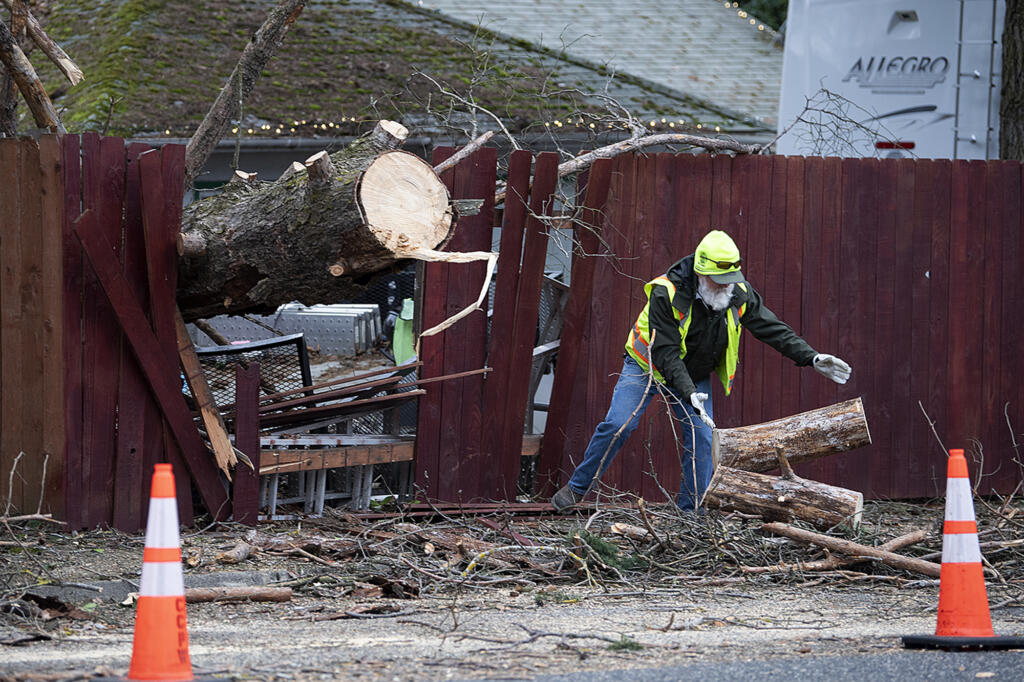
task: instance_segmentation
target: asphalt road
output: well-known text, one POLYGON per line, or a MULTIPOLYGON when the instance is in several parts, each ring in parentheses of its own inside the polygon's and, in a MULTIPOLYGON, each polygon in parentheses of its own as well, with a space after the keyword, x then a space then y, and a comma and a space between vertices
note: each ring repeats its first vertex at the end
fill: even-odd
POLYGON ((1015 681, 1024 680, 1024 651, 974 652, 902 651, 893 653, 857 656, 800 657, 759 661, 700 663, 690 665, 630 670, 612 670, 564 675, 545 675, 528 678, 535 682, 662 682, 682 680, 699 680, 703 682, 738 682, 767 680, 848 682, 863 682, 867 680, 897 680, 901 682, 982 680, 1015 681))

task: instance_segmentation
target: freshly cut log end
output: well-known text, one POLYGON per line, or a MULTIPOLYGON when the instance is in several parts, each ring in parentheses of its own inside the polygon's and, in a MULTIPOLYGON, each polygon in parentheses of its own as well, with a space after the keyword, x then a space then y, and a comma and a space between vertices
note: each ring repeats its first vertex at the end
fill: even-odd
POLYGON ((423 248, 433 248, 447 237, 452 225, 452 214, 447 189, 429 164, 418 157, 404 151, 391 151, 377 157, 364 173, 357 191, 367 227, 377 238, 383 248, 398 255, 423 248))
POLYGON ((191 204, 184 209, 179 271, 178 304, 186 321, 222 314, 272 311, 284 303, 296 301, 309 305, 351 300, 363 293, 375 275, 393 270, 402 261, 435 248, 447 239, 454 221, 447 190, 429 164, 415 155, 394 149, 407 133, 402 125, 383 121, 379 128, 333 154, 317 153, 304 164, 294 164, 275 182, 229 183, 221 194, 191 204))
POLYGON ((380 120, 371 133, 371 138, 374 144, 378 146, 382 149, 393 149, 398 147, 408 138, 409 130, 403 125, 397 122, 388 120, 380 120))
POLYGON ((308 172, 309 176, 311 182, 326 183, 330 182, 335 172, 333 165, 327 152, 321 151, 307 158, 304 165, 308 172))

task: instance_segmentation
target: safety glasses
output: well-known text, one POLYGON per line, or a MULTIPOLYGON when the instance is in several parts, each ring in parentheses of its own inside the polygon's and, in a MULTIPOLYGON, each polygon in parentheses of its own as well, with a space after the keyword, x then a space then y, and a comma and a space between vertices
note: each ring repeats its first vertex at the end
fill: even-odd
POLYGON ((737 268, 741 266, 742 258, 734 262, 713 260, 702 254, 702 259, 705 264, 713 264, 720 269, 725 270, 729 270, 733 268, 737 268))

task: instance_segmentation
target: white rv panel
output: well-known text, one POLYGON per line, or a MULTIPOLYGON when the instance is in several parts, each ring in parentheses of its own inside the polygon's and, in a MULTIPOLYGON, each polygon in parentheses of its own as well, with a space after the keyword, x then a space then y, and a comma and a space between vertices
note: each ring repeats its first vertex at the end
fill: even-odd
POLYGON ((776 145, 779 154, 979 159, 998 158, 998 120, 1002 31, 1006 0, 790 0, 786 29, 779 130, 784 133, 776 145))

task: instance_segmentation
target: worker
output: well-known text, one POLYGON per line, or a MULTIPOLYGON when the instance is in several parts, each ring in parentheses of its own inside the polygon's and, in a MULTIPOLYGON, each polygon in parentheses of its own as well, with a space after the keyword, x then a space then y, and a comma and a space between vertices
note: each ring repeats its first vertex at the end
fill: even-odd
POLYGON ((713 229, 700 241, 694 253, 676 262, 667 272, 644 285, 647 301, 627 339, 622 371, 615 386, 607 415, 596 429, 580 462, 567 484, 555 493, 550 502, 559 512, 579 503, 598 481, 635 428, 654 395, 660 393, 670 405, 677 420, 682 421, 682 480, 676 504, 682 511, 696 514, 712 476, 711 437, 714 427, 711 388, 712 371, 720 378, 727 396, 731 391, 738 361, 741 330, 744 326, 757 338, 801 366, 812 365, 821 374, 841 385, 851 376, 851 366, 835 356, 818 353, 765 306, 759 293, 744 279, 739 248, 725 232, 713 229))

